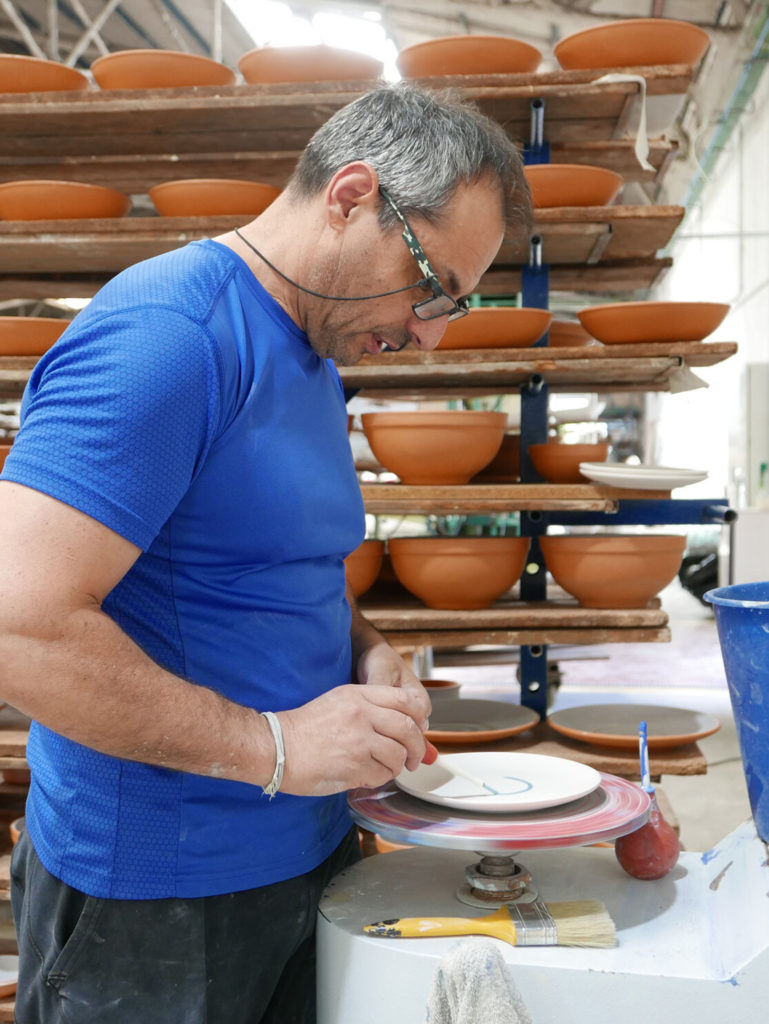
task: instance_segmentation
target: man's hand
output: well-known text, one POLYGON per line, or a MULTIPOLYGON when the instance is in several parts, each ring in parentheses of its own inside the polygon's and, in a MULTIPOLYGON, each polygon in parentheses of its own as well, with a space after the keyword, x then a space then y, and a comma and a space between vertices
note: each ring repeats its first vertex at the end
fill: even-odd
POLYGON ((421 728, 430 701, 416 687, 371 683, 364 686, 351 684, 336 688, 297 709, 280 712, 278 716, 283 729, 286 761, 281 791, 297 795, 326 795, 357 787, 374 788, 391 780, 405 767, 413 770, 421 763, 426 747, 421 728))

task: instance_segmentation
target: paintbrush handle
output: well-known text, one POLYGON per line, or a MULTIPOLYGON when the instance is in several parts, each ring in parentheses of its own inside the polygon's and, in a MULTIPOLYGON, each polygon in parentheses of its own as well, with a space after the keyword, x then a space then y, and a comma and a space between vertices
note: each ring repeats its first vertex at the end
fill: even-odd
POLYGON ((485 935, 501 939, 515 945, 515 928, 507 911, 502 908, 494 913, 480 918, 429 917, 419 918, 401 918, 378 922, 365 926, 364 931, 368 934, 382 937, 407 938, 447 936, 485 935))
POLYGON ((445 761, 438 753, 432 763, 438 765, 446 771, 455 776, 460 777, 468 781, 494 795, 498 795, 497 790, 487 784, 484 780, 445 761))

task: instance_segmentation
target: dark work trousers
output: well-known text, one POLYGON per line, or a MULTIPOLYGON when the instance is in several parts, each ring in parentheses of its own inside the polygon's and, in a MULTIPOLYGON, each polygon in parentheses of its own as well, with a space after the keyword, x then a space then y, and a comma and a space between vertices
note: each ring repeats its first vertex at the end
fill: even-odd
POLYGON ((116 900, 89 897, 51 876, 38 859, 27 833, 23 831, 12 857, 12 898, 20 955, 15 1024, 312 1024, 315 1020, 315 920, 320 897, 330 878, 361 857, 357 832, 354 828, 327 861, 306 875, 269 886, 226 895, 188 899, 116 900))

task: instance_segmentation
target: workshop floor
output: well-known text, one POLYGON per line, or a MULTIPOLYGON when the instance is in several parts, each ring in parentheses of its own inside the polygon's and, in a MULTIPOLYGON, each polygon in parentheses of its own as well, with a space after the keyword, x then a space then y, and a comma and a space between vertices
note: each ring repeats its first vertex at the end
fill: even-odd
MULTIPOLYGON (((600 702, 650 703, 688 708, 713 714, 723 723, 719 731, 698 744, 708 762, 707 775, 682 777, 664 776, 661 784, 679 822, 682 846, 689 851, 706 851, 751 815, 713 614, 675 581, 662 595, 662 603, 669 616, 672 640, 669 644, 612 644, 603 646, 550 648, 550 660, 558 662, 562 679, 550 710, 600 702)), ((436 678, 451 678, 461 683, 463 696, 518 699, 519 691, 515 676, 514 651, 484 652, 490 663, 470 665, 466 653, 459 660, 449 652, 436 652, 433 674, 436 678)))

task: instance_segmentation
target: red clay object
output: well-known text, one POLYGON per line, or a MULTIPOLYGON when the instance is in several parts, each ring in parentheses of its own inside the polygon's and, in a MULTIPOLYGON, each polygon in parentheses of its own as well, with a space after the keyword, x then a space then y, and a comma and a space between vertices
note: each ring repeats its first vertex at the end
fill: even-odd
POLYGON ((679 859, 680 847, 678 836, 672 827, 662 816, 653 793, 651 793, 651 812, 648 822, 636 831, 615 840, 615 856, 622 867, 630 876, 643 880, 655 880, 663 877, 670 872, 679 859))

